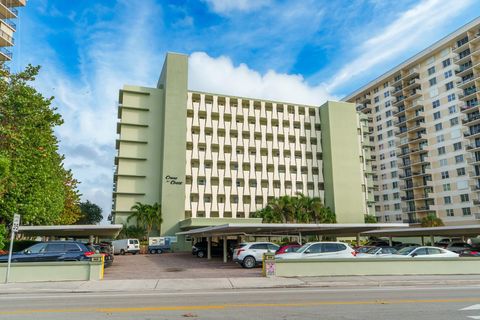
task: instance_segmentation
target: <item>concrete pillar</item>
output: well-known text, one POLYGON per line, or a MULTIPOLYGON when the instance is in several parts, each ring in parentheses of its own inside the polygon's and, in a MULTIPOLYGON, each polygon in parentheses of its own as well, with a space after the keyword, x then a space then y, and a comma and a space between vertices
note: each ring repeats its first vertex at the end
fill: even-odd
POLYGON ((389 237, 389 246, 393 246, 393 242, 392 237, 389 237))
POLYGON ((423 247, 425 245, 425 241, 424 236, 421 236, 421 243, 423 247))
POLYGON ((224 236, 223 239, 223 262, 226 263, 227 263, 227 236, 224 236))
POLYGON ((302 245, 303 244, 302 241, 302 234, 303 233, 299 232, 299 244, 302 245))
POLYGON ((434 236, 432 235, 430 237, 432 247, 434 244, 434 236))
POLYGON ((94 242, 94 235, 90 235, 89 238, 89 243, 93 244, 94 242))
POLYGON ((207 259, 210 260, 211 260, 211 243, 212 237, 210 236, 208 237, 207 238, 207 259))
POLYGON ((359 246, 360 246, 360 235, 361 234, 357 233, 356 238, 356 245, 359 246))

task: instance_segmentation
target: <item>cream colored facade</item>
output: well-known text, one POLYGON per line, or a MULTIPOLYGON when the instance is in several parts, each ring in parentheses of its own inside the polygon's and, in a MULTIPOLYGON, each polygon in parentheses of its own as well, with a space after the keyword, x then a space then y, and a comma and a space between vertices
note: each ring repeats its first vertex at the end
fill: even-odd
POLYGON ((328 102, 321 106, 310 106, 186 90, 187 56, 168 53, 157 88, 126 86, 120 92, 116 168, 114 185, 113 212, 115 223, 125 222, 135 202, 161 203, 165 227, 161 230, 167 235, 172 235, 183 227, 214 225, 222 221, 250 221, 250 214, 264 207, 272 198, 300 193, 313 197, 319 197, 336 212, 338 222, 363 222, 363 214, 374 214, 372 176, 369 162, 371 145, 369 139, 368 118, 355 111, 355 104, 340 102, 328 102))
POLYGON ((403 221, 413 223, 431 213, 435 214, 447 224, 454 225, 480 222, 479 198, 480 186, 480 115, 478 106, 480 78, 480 17, 473 21, 343 99, 357 104, 357 109, 367 115, 370 120, 371 139, 375 147, 372 157, 373 179, 376 186, 375 197, 378 220, 386 222, 403 221))
POLYGON ((16 25, 13 20, 18 17, 18 12, 17 7, 24 6, 26 5, 26 0, 0 0, 0 61, 10 61, 12 58, 12 51, 6 48, 14 46, 14 33, 16 30, 16 25))

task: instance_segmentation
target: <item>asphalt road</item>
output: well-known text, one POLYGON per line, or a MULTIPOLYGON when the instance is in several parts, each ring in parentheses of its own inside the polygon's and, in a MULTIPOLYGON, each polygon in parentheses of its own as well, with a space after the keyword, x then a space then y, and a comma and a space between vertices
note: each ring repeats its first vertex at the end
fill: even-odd
POLYGON ((270 289, 214 291, 202 293, 157 293, 153 292, 123 293, 115 293, 37 294, 33 295, 25 294, 0 295, 0 319, 63 319, 73 320, 80 319, 183 319, 187 318, 200 319, 351 319, 359 320, 394 319, 443 319, 447 320, 462 319, 480 319, 480 286, 460 287, 446 287, 410 288, 400 287, 393 288, 293 289, 270 289))

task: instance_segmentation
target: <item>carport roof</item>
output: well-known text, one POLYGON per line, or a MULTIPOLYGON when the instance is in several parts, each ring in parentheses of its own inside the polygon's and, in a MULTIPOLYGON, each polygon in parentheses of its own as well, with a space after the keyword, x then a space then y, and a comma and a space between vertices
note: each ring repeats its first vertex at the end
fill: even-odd
POLYGON ((74 237, 83 237, 96 236, 108 238, 115 238, 119 233, 124 225, 118 224, 114 225, 61 225, 39 226, 19 226, 19 233, 20 233, 26 236, 51 236, 74 237))
POLYGON ((313 234, 344 236, 353 236, 366 231, 387 228, 408 228, 409 224, 395 223, 355 224, 288 224, 266 223, 256 223, 252 224, 238 223, 233 223, 216 226, 206 227, 177 233, 177 235, 204 236, 214 236, 237 235, 247 234, 276 235, 284 235, 297 233, 301 233, 305 235, 313 234))
POLYGON ((480 234, 480 225, 463 225, 461 226, 453 226, 431 227, 410 228, 406 229, 398 229, 378 230, 374 230, 363 232, 362 235, 371 236, 394 236, 398 237, 421 236, 476 236, 480 234))

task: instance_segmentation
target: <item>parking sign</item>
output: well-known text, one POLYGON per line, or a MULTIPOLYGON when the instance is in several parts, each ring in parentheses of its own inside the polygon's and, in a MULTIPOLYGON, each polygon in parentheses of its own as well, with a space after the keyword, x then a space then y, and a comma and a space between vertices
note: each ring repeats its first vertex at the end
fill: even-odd
POLYGON ((20 215, 18 214, 14 214, 13 224, 12 227, 12 231, 14 232, 18 232, 20 221, 20 215))

